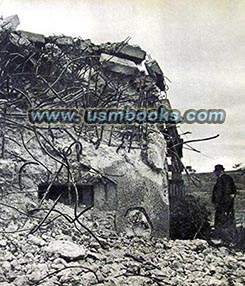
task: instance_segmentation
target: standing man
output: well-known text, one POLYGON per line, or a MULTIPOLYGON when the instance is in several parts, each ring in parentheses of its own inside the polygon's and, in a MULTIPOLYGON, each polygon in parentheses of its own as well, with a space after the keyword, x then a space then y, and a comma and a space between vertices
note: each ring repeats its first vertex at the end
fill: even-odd
POLYGON ((235 227, 234 206, 234 201, 236 194, 236 187, 233 180, 231 176, 227 175, 224 171, 224 166, 219 164, 215 166, 214 172, 217 177, 217 181, 213 189, 212 198, 212 202, 215 206, 215 229, 220 229, 230 227, 235 227))

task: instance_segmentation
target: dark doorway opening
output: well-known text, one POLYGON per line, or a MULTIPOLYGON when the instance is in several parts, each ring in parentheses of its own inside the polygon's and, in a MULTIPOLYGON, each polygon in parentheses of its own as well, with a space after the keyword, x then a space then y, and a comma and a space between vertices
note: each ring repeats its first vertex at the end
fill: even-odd
MULTIPOLYGON (((62 195, 58 201, 68 205, 74 205, 76 201, 76 194, 75 189, 73 185, 55 183, 50 187, 49 191, 45 197, 47 199, 56 200, 59 196, 61 193, 62 195)), ((94 204, 94 190, 92 185, 84 185, 78 184, 77 186, 76 184, 78 195, 78 202, 79 206, 86 206, 86 207, 95 205, 94 204)), ((38 186, 38 199, 42 199, 48 188, 50 184, 48 183, 43 183, 38 186)))

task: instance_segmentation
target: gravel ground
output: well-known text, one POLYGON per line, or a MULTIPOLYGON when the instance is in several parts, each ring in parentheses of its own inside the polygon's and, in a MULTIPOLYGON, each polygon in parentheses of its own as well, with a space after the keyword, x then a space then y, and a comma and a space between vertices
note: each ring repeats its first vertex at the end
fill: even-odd
MULTIPOLYGON (((119 286, 133 285, 137 286, 154 285, 212 286, 224 285, 231 286, 240 286, 245 285, 245 257, 242 252, 230 250, 224 247, 218 248, 212 248, 205 240, 172 240, 151 238, 147 236, 133 235, 132 232, 119 236, 113 231, 113 213, 97 213, 89 211, 81 218, 81 222, 93 232, 105 246, 104 249, 84 228, 69 223, 61 217, 57 217, 58 213, 52 212, 48 219, 36 232, 30 233, 40 222, 48 211, 30 212, 35 206, 29 198, 12 199, 10 205, 9 198, 1 200, 1 212, 0 221, 2 230, 0 236, 0 286, 17 286, 40 285, 46 286, 61 285, 71 286, 80 285, 85 286, 94 285, 119 286), (16 206, 19 211, 14 210, 16 206)), ((65 214, 73 216, 73 208, 59 203, 55 208, 65 214)), ((48 209, 52 206, 52 202, 47 202, 41 207, 48 209)))

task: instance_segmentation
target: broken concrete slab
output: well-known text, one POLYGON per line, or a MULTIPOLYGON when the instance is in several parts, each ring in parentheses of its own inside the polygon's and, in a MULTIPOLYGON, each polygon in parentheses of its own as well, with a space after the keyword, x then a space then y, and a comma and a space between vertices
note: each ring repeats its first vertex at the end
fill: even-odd
POLYGON ((72 261, 80 259, 85 257, 86 251, 86 249, 85 248, 74 243, 69 241, 61 240, 54 240, 56 241, 51 241, 47 247, 46 247, 45 251, 52 254, 58 254, 67 261, 72 261))
POLYGON ((161 89, 159 90, 165 90, 164 77, 164 75, 159 65, 156 60, 152 60, 145 63, 145 64, 147 71, 152 78, 156 81, 156 85, 161 89))
POLYGON ((13 15, 11 16, 10 16, 1 20, 0 21, 0 31, 3 30, 12 30, 12 31, 16 30, 17 26, 21 23, 20 22, 18 15, 13 15))
POLYGON ((115 52, 115 55, 121 58, 127 59, 132 61, 137 64, 140 64, 145 58, 146 54, 147 53, 138 46, 124 45, 122 47, 121 46, 117 52, 115 52))
POLYGON ((19 32, 21 37, 27 39, 31 42, 35 43, 36 44, 45 44, 45 37, 43 35, 29 32, 23 31, 21 31, 19 32))
POLYGON ((65 36, 61 36, 63 37, 58 37, 56 40, 56 44, 61 46, 72 45, 73 45, 73 38, 71 37, 65 36))
POLYGON ((148 72, 151 77, 155 77, 159 76, 163 77, 164 76, 162 71, 159 65, 156 60, 152 60, 145 63, 145 64, 148 72))
POLYGON ((129 76, 134 74, 138 72, 138 69, 135 63, 131 61, 124 59, 111 55, 103 53, 102 52, 100 59, 100 63, 101 61, 102 65, 106 70, 120 74, 129 76))
POLYGON ((11 43, 15 46, 19 47, 22 46, 31 46, 31 42, 26 38, 21 36, 22 35, 17 34, 17 32, 13 32, 12 34, 11 32, 10 39, 9 37, 11 43))

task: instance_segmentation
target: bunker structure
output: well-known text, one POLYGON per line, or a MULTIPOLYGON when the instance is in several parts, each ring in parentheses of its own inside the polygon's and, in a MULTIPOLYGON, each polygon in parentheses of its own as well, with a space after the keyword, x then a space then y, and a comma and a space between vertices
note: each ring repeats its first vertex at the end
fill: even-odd
POLYGON ((164 75, 157 62, 149 59, 145 51, 139 47, 128 44, 128 39, 119 43, 108 43, 96 45, 89 40, 64 36, 45 36, 15 29, 20 22, 17 15, 0 20, 0 102, 1 150, 0 169, 2 176, 0 182, 2 190, 28 191, 36 200, 52 199, 82 207, 103 210, 114 210, 116 214, 116 227, 118 232, 123 232, 126 227, 127 215, 130 211, 139 210, 143 212, 151 226, 152 236, 169 237, 169 200, 174 197, 183 195, 183 183, 181 175, 183 168, 181 161, 182 153, 182 140, 178 134, 176 126, 177 122, 154 124, 117 124, 53 123, 48 122, 34 124, 28 121, 28 111, 36 109, 44 110, 63 109, 85 110, 89 108, 100 109, 108 108, 119 109, 127 106, 135 110, 156 108, 161 105, 171 111, 171 105, 166 95, 167 87, 164 75))

